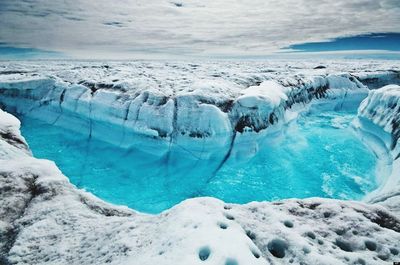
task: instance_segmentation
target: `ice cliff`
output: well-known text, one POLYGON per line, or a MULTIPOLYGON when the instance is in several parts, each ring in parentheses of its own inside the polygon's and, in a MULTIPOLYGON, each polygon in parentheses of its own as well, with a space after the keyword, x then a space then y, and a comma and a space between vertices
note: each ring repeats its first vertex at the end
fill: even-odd
POLYGON ((168 143, 173 142, 183 145, 190 142, 194 151, 212 150, 215 145, 227 147, 223 155, 207 151, 209 157, 217 157, 217 166, 231 154, 232 146, 244 138, 256 138, 272 131, 279 131, 281 126, 295 117, 298 110, 315 103, 320 108, 337 108, 358 106, 363 99, 355 125, 368 141, 376 145, 375 151, 387 160, 388 176, 381 180, 381 187, 364 202, 345 201, 314 198, 301 200, 293 199, 275 202, 255 202, 243 205, 227 204, 214 198, 200 198, 187 200, 158 215, 146 215, 127 208, 110 205, 73 186, 51 161, 32 158, 27 144, 19 132, 19 120, 0 109, 0 264, 221 264, 226 265, 257 264, 389 264, 400 259, 400 223, 399 150, 400 86, 393 85, 370 91, 373 78, 380 86, 399 82, 398 66, 362 64, 356 67, 342 63, 331 63, 327 69, 313 69, 312 65, 289 66, 281 63, 275 65, 230 63, 221 68, 221 63, 196 64, 130 63, 45 63, 3 64, 0 73, 0 103, 6 111, 28 115, 126 148, 135 145, 144 136, 154 152, 168 153, 168 143))
MULTIPOLYGON (((364 68, 343 72, 348 66, 341 64, 324 69, 315 70, 309 65, 301 65, 293 67, 279 63, 270 65, 266 64, 232 63, 227 64, 215 63, 192 64, 188 63, 145 63, 141 62, 129 63, 76 63, 67 62, 52 64, 5 64, 0 75, 0 101, 7 110, 39 119, 126 148, 141 145, 144 136, 149 144, 149 150, 155 150, 161 156, 169 152, 170 143, 174 143, 191 149, 194 154, 206 149, 201 155, 213 157, 222 162, 236 143, 240 143, 243 133, 259 132, 271 127, 275 130, 292 118, 297 108, 315 99, 329 99, 329 107, 338 108, 348 105, 358 105, 368 92, 367 87, 362 82, 372 82, 369 74, 364 68), (222 155, 214 153, 212 149, 226 148, 226 153, 222 155)), ((396 83, 399 79, 399 74, 394 66, 392 70, 380 70, 370 74, 381 83, 396 83)))
POLYGON ((375 150, 381 158, 387 164, 392 164, 387 173, 388 177, 380 179, 381 187, 376 191, 371 193, 367 198, 370 202, 379 202, 388 206, 396 211, 400 210, 398 201, 400 197, 400 180, 399 176, 400 172, 400 96, 400 86, 396 85, 388 85, 376 90, 370 91, 368 98, 363 101, 359 109, 357 126, 364 132, 364 135, 369 143, 374 143, 380 147, 375 150), (385 154, 389 154, 387 157, 385 154))

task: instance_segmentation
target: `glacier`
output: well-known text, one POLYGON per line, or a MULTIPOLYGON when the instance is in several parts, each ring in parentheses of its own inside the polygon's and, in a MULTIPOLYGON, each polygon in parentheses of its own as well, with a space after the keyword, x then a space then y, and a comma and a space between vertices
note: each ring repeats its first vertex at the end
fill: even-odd
POLYGON ((315 67, 316 62, 200 62, 78 62, 74 61, 50 62, 2 62, 0 68, 0 106, 5 111, 0 111, 0 155, 1 197, 0 247, 1 261, 7 264, 67 264, 90 263, 135 264, 201 264, 206 261, 212 264, 375 264, 390 263, 399 257, 400 244, 399 197, 399 163, 400 67, 398 62, 340 61, 325 62, 326 68, 315 67), (382 174, 378 176, 379 188, 366 196, 362 202, 315 198, 239 204, 228 204, 214 198, 198 198, 185 200, 172 208, 157 215, 144 214, 128 208, 105 203, 91 194, 73 186, 51 161, 35 159, 19 129, 19 121, 7 112, 30 117, 74 131, 86 137, 101 140, 122 148, 136 148, 169 159, 175 155, 171 144, 183 146, 193 154, 209 160, 211 169, 217 170, 230 158, 243 159, 257 154, 262 139, 278 133, 303 111, 311 109, 315 111, 339 110, 348 108, 359 109, 353 124, 362 139, 373 149, 379 160, 382 174))

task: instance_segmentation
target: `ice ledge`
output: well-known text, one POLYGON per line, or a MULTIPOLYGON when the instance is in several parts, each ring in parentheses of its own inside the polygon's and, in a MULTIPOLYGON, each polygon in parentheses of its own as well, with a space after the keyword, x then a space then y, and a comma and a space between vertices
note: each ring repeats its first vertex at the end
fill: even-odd
POLYGON ((135 141, 134 135, 142 135, 170 142, 185 141, 185 138, 199 139, 203 142, 222 135, 227 142, 235 132, 253 131, 257 132, 280 123, 284 123, 284 111, 296 104, 306 104, 312 99, 325 98, 343 100, 350 95, 358 95, 359 101, 366 96, 369 89, 349 73, 337 73, 321 74, 317 73, 305 75, 292 74, 288 76, 257 76, 257 82, 249 86, 220 78, 193 80, 186 90, 174 89, 168 94, 168 87, 146 88, 126 86, 96 82, 81 81, 71 83, 60 79, 57 75, 46 76, 0 76, 0 102, 8 110, 40 119, 124 147, 130 147, 135 141), (115 137, 105 137, 104 128, 113 127, 115 137))
POLYGON ((390 264, 399 258, 400 242, 400 222, 398 213, 391 213, 383 206, 356 202, 313 198, 302 200, 287 200, 269 203, 254 202, 245 205, 227 204, 214 198, 200 198, 187 200, 158 215, 145 215, 126 208, 110 205, 83 191, 76 189, 51 161, 34 159, 28 152, 18 129, 19 122, 9 114, 0 111, 0 130, 9 132, 8 136, 0 135, 0 143, 4 154, 0 159, 0 263, 5 264, 129 264, 137 265, 170 264, 206 264, 223 264, 227 265, 248 264, 390 264), (9 142, 10 138, 19 140, 9 142))
POLYGON ((29 148, 24 138, 21 136, 19 128, 20 128, 20 122, 17 118, 10 114, 5 112, 0 109, 0 136, 2 140, 0 143, 0 159, 15 157, 21 152, 26 152, 24 153, 30 154, 29 148))
POLYGON ((400 86, 396 85, 388 85, 379 89, 370 91, 368 96, 361 104, 358 111, 358 118, 357 127, 366 135, 368 135, 370 143, 380 146, 381 150, 377 149, 382 159, 388 161, 385 163, 392 163, 391 168, 391 172, 380 172, 381 175, 386 175, 384 179, 380 179, 381 185, 377 190, 368 195, 366 199, 371 202, 383 204, 395 211, 399 211, 400 189, 400 86), (385 159, 385 153, 387 157, 385 159))

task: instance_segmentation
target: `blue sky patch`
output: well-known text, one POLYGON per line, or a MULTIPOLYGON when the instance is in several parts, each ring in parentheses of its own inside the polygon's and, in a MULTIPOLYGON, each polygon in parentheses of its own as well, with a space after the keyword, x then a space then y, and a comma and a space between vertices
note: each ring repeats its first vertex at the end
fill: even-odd
POLYGON ((400 51, 400 33, 369 33, 371 34, 366 34, 354 36, 342 37, 327 41, 296 44, 294 44, 284 48, 285 49, 290 49, 296 52, 319 52, 336 51, 359 50, 377 50, 396 51, 400 51))
POLYGON ((15 47, 5 43, 0 43, 0 60, 6 60, 27 59, 45 59, 60 58, 64 57, 62 53, 52 51, 48 51, 39 49, 31 48, 25 48, 15 47))

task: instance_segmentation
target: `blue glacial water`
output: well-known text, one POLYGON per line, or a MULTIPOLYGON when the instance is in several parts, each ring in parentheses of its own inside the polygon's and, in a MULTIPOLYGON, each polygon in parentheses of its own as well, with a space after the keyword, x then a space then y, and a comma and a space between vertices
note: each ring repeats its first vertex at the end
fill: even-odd
POLYGON ((192 161, 183 154, 172 159, 152 155, 136 149, 121 149, 109 144, 82 136, 64 129, 29 118, 22 118, 22 132, 36 157, 53 160, 72 183, 78 187, 86 190, 111 203, 126 205, 137 210, 150 213, 157 213, 171 207, 184 199, 201 196, 210 196, 222 199, 227 202, 242 203, 253 201, 268 201, 287 198, 321 197, 347 199, 360 199, 367 193, 376 188, 375 176, 376 168, 376 157, 357 137, 349 125, 356 114, 352 112, 329 112, 311 113, 300 116, 298 120, 289 124, 280 137, 267 138, 261 142, 259 151, 254 157, 241 161, 229 159, 216 174, 210 166, 210 161, 192 161))

